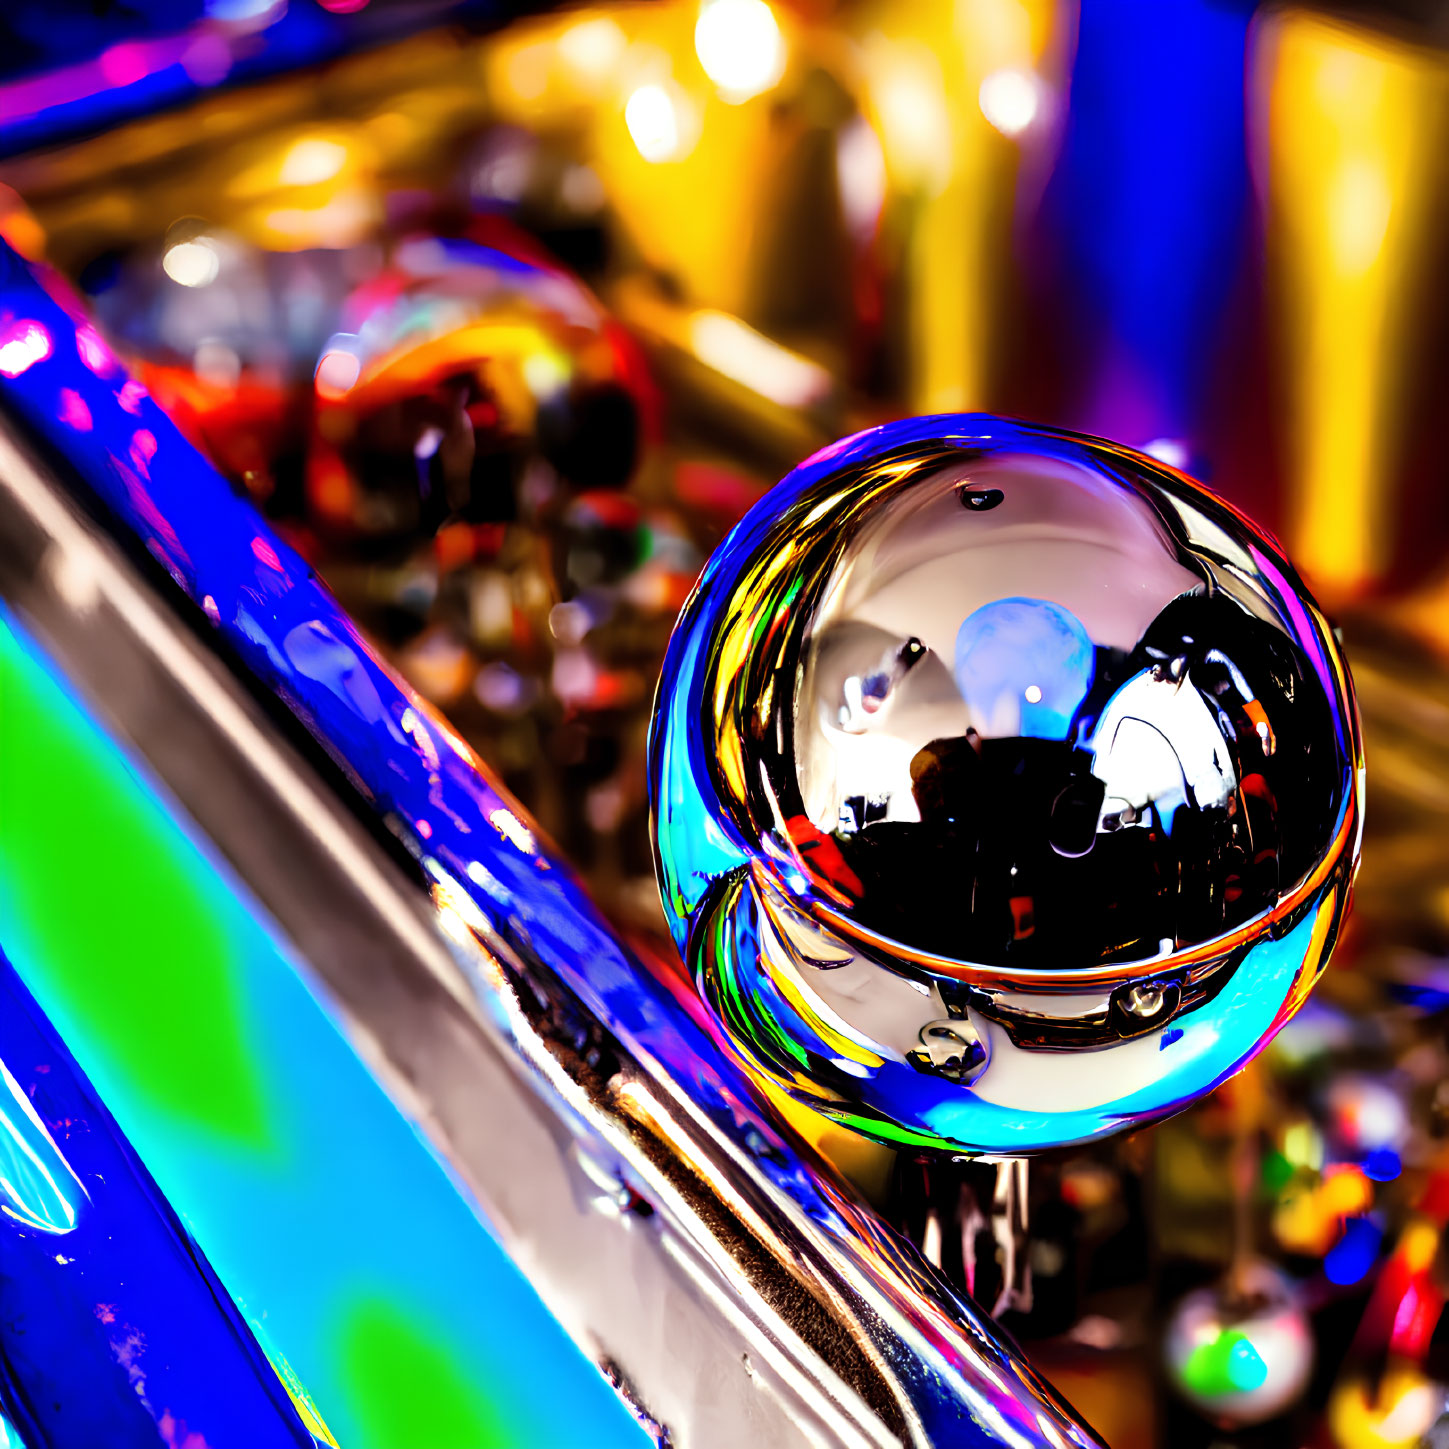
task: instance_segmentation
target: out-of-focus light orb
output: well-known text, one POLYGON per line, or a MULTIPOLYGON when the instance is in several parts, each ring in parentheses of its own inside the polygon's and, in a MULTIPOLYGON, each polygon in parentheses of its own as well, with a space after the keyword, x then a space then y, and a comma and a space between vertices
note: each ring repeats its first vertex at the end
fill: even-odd
POLYGON ((50 357, 53 349, 50 334, 41 322, 29 319, 22 319, 0 332, 0 375, 13 379, 50 357))
POLYGON ((361 371, 361 361, 357 352, 334 342, 329 344, 328 348, 322 355, 316 367, 315 382, 318 393, 325 398, 340 398, 356 384, 361 371))
POLYGON ((983 416, 944 416, 891 424, 834 444, 800 466, 745 517, 708 565, 669 645, 650 747, 661 888, 673 933, 723 1042, 749 1069, 807 1106, 877 1140, 948 1151, 1019 1154, 1097 1138, 1177 1111, 1239 1068, 1301 1006, 1337 934, 1359 852, 1362 756, 1351 686, 1333 633, 1272 541, 1204 490, 1146 456, 1107 443, 983 416))
POLYGON ((347 160, 347 148, 342 143, 316 137, 298 139, 284 156, 279 175, 282 185, 301 187, 317 185, 332 179, 340 173, 347 160))
POLYGON ((581 77, 596 82, 607 78, 619 65, 627 46, 627 39, 618 23, 606 15, 576 22, 563 31, 558 40, 559 54, 567 65, 581 77))
POLYGON ((1228 1428, 1262 1423, 1285 1412, 1300 1398, 1308 1384, 1314 1357, 1313 1337, 1293 1283, 1266 1263, 1254 1263, 1239 1271, 1232 1293, 1221 1285, 1188 1293, 1170 1315, 1164 1348, 1170 1380, 1179 1393, 1208 1417, 1228 1428))
POLYGON ((220 257, 216 249, 203 237, 176 243, 167 249, 162 257, 162 267, 168 277, 179 285, 191 288, 205 287, 215 281, 220 272, 220 257))
POLYGON ((1376 1385, 1356 1375, 1342 1378, 1331 1395, 1328 1408, 1328 1423, 1333 1442, 1340 1449, 1436 1449, 1443 1440, 1437 1436, 1440 1424, 1449 1410, 1449 1393, 1443 1384, 1427 1378, 1413 1366, 1392 1360, 1376 1385))
POLYGON ((836 145, 836 163, 837 183, 844 219, 851 233, 861 242, 867 241, 876 231, 884 204, 886 189, 885 159, 879 136, 864 116, 855 116, 838 134, 836 145))
POLYGON ((871 78, 871 88, 887 170, 897 184, 923 188, 928 195, 939 195, 950 179, 953 162, 953 111, 939 63, 928 49, 896 46, 867 40, 866 52, 871 78))
POLYGON ((1379 1149, 1397 1149, 1402 1146, 1410 1130, 1409 1112, 1402 1096, 1389 1083, 1360 1072, 1336 1077, 1326 1090, 1325 1101, 1333 1136, 1341 1146, 1356 1156, 1362 1157, 1379 1149))
POLYGON ((208 19, 228 24, 269 20, 284 9, 286 0, 207 0, 204 11, 208 19))
POLYGON ((1016 68, 1003 68, 989 74, 981 82, 978 97, 981 112, 990 125, 1007 137, 1015 137, 1026 131, 1039 115, 1042 104, 1042 82, 1032 71, 1016 68))
POLYGON ((596 171, 584 164, 573 164, 566 169, 560 181, 559 190, 560 198, 572 212, 582 215, 591 215, 602 210, 608 199, 606 190, 596 171))
POLYGON ((774 86, 782 76, 785 63, 785 45, 775 15, 765 0, 704 0, 695 28, 695 48, 702 68, 727 102, 740 103, 774 86))
POLYGON ((665 84, 649 83, 636 88, 628 98, 625 108, 625 121, 631 137, 640 154, 647 162, 658 163, 678 159, 684 152, 681 118, 675 94, 665 84))
POLYGON ((830 391, 831 379, 826 370, 810 360, 774 342, 734 316, 710 309, 699 309, 689 320, 689 339, 696 356, 718 372, 783 406, 800 409, 818 402, 830 391))
POLYGON ((537 398, 544 398, 554 395, 567 385, 571 374, 569 360, 563 353, 540 349, 526 356, 521 366, 522 376, 531 393, 537 398))
POLYGON ((1341 1237, 1323 1257, 1323 1274, 1328 1281, 1339 1286, 1349 1286, 1364 1280, 1377 1260, 1383 1234, 1379 1224, 1370 1217, 1350 1217, 1345 1220, 1341 1237))

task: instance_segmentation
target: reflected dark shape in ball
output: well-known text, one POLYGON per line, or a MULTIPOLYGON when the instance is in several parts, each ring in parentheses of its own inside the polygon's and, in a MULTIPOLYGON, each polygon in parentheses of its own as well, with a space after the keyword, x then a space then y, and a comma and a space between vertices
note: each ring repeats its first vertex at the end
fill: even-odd
POLYGON ((565 480, 577 488, 622 488, 629 482, 638 461, 641 441, 639 408, 628 390, 618 383, 604 382, 574 387, 557 393, 539 402, 536 429, 541 450, 565 480))
POLYGON ((575 488, 621 487, 629 481, 639 453, 641 402, 618 327, 582 284, 495 222, 487 232, 493 241, 422 236, 398 244, 388 267, 356 290, 342 310, 342 328, 325 346, 316 373, 316 426, 309 466, 309 493, 315 512, 361 538, 428 533, 450 518, 497 523, 517 516, 519 486, 534 448, 575 488))
POLYGON ((1361 819, 1361 751, 1349 677, 1332 632, 1275 544, 1232 509, 1153 459, 1104 443, 980 416, 901 422, 848 439, 801 465, 744 520, 712 559, 670 646, 655 724, 652 769, 661 880, 676 937, 728 1045, 753 1069, 838 1120, 884 1140, 965 1151, 1020 1152, 1088 1138, 1173 1111, 1236 1069, 1297 1008, 1335 939, 1358 856, 1361 819))

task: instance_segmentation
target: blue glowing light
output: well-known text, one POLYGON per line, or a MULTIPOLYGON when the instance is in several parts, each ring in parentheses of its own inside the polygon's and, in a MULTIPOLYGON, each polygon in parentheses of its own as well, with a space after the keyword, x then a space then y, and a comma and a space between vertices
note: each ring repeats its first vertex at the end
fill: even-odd
POLYGON ((1395 1180, 1401 1174, 1402 1164, 1398 1151, 1386 1146, 1373 1149, 1365 1157, 1362 1164, 1364 1173, 1370 1180, 1383 1183, 1395 1180))
POLYGON ((1080 401, 1080 421, 1088 430, 1141 443, 1151 439, 1192 439, 1197 431, 1207 365, 1242 263, 1250 189, 1245 132, 1244 79, 1248 28, 1253 7, 1187 0, 1165 5, 1148 0, 1080 6, 1066 136, 1047 202, 1079 303, 1097 337, 1093 395, 1080 401))
POLYGON ((1095 650, 1089 635, 1070 611, 1048 600, 1015 597, 996 600, 977 609, 962 622, 955 641, 955 677, 964 700, 992 733, 1062 740, 1090 687, 1094 671, 1095 650))
POLYGON ((1342 1237, 1326 1254, 1323 1263, 1323 1271, 1329 1282, 1339 1286, 1350 1286, 1364 1279, 1376 1261, 1382 1238, 1382 1228, 1370 1217, 1357 1217, 1346 1220, 1342 1237))

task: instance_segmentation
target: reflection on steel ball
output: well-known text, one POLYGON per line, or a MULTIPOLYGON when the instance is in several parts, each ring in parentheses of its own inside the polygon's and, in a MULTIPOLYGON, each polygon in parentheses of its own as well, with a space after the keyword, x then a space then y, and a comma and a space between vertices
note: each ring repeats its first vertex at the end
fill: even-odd
POLYGON ((723 1041, 750 1070, 841 1123, 883 1141, 963 1153, 1028 1153, 1140 1125, 1188 1104, 1242 1065, 1298 1008, 1325 961, 1345 912, 1362 833, 1362 756, 1351 682, 1331 630, 1276 545, 1233 510, 1154 459, 1106 443, 982 416, 941 416, 885 426, 835 444, 797 468, 741 522, 711 560, 679 621, 665 664, 650 749, 660 883, 673 932, 723 1041))
POLYGON ((633 343, 581 282, 500 222, 478 222, 476 239, 418 234, 388 248, 359 247, 340 253, 268 251, 196 222, 174 228, 163 249, 138 248, 94 301, 101 324, 133 370, 195 443, 276 517, 299 513, 334 542, 355 541, 368 553, 431 535, 448 520, 488 523, 513 520, 529 462, 540 457, 571 490, 620 489, 630 480, 651 424, 653 399, 633 343))
POLYGON ((1168 1372, 1175 1389, 1208 1418, 1230 1428, 1261 1423, 1286 1412, 1306 1390, 1314 1358, 1314 1339, 1293 1282, 1264 1262, 1249 1262, 1238 1267, 1231 1287, 1226 1283, 1193 1291, 1176 1306, 1169 1318, 1164 1349, 1168 1372))

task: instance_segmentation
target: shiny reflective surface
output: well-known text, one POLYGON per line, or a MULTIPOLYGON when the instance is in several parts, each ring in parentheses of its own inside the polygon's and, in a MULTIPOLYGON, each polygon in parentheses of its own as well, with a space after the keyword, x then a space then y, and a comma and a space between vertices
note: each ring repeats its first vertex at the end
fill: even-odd
POLYGON ((979 415, 898 423, 847 439, 801 465, 739 525, 712 560, 678 627, 664 671, 651 754, 657 841, 666 904, 677 940, 730 1045, 754 1069, 824 1113, 881 1140, 988 1153, 1050 1147, 1151 1120, 1201 1094, 1243 1063, 1299 1005, 1336 936, 1356 863, 1362 815, 1360 743, 1350 681, 1332 631, 1268 537, 1183 476, 1126 449, 979 415))
POLYGON ((188 1442, 160 1423, 166 1413, 217 1449, 331 1444, 390 1449, 400 1444, 475 1449, 573 1440, 624 1449, 647 1443, 617 1398, 571 1342, 409 1121, 384 1095, 257 911, 200 849, 0 610, 0 911, 5 923, 0 973, 0 1171, 0 1254, 6 1265, 7 1329, 0 1327, 0 1366, 31 1416, 35 1449, 114 1449, 188 1442), (50 1148, 10 1092, 13 1068, 58 1134, 50 1148), (10 1177, 4 1138, 21 1147, 33 1175, 10 1177))
MULTIPOLYGON (((4 1315, 0 1322, 0 1445, 5 1449, 155 1449, 192 1440, 230 1449, 312 1449, 331 1440, 314 1436, 273 1368, 249 1325, 166 1200, 4 953, 0 953, 0 1250, 4 1265, 4 1315)), ((28 705, 11 674, 12 635, 0 618, 0 697, 18 714, 28 705)), ((0 823, 0 853, 9 830, 0 823)), ((7 937, 16 923, 7 911, 7 937)))
MULTIPOLYGON (((0 499, 7 531, 33 551, 26 599, 66 641, 63 660, 104 681, 138 733, 203 724, 224 747, 190 770, 183 751, 159 749, 151 764, 211 830, 222 824, 289 911, 288 928, 314 930, 312 957, 345 1022, 410 1102, 426 1103, 425 1123, 569 1333, 671 1443, 1085 1445, 1100 1442, 996 1329, 753 1099, 748 1082, 714 1047, 674 973, 637 956, 599 915, 569 869, 445 723, 388 672, 302 560, 184 442, 141 387, 0 247, 0 298, 48 340, 42 356, 30 349, 0 400, 32 442, 63 458, 70 488, 108 518, 113 538, 161 567, 142 577, 87 531, 8 426, 0 432, 0 499), (277 739, 285 709, 341 772, 318 777, 277 739), (411 873, 356 836, 359 812, 409 853, 411 873), (236 675, 277 699, 277 714, 260 717, 236 675), (265 840, 291 842, 281 858, 257 860, 265 840), (245 828, 264 804, 275 834, 245 828), (169 616, 189 615, 201 638, 169 616)), ((512 1323, 477 1312, 469 1320, 490 1331, 512 1323)), ((471 1281, 455 1271, 449 1286, 467 1296, 471 1281)))
POLYGON ((326 523, 364 534, 408 534, 455 516, 477 523, 514 517, 524 461, 520 442, 532 438, 562 478, 575 487, 617 487, 629 481, 639 451, 640 406, 624 382, 628 370, 622 333, 579 281, 538 255, 460 239, 418 236, 397 246, 390 266, 352 293, 342 309, 342 329, 325 344, 316 367, 314 435, 308 459, 309 510, 326 523))
POLYGON ((95 285, 95 312, 104 334, 181 429, 275 518, 302 518, 334 551, 359 547, 407 552, 450 520, 484 524, 514 519, 530 457, 541 456, 572 489, 619 488, 635 469, 651 404, 638 358, 627 337, 580 281, 541 252, 537 244, 497 219, 474 219, 466 237, 414 233, 390 246, 271 251, 194 218, 173 225, 162 246, 138 247, 95 285))

